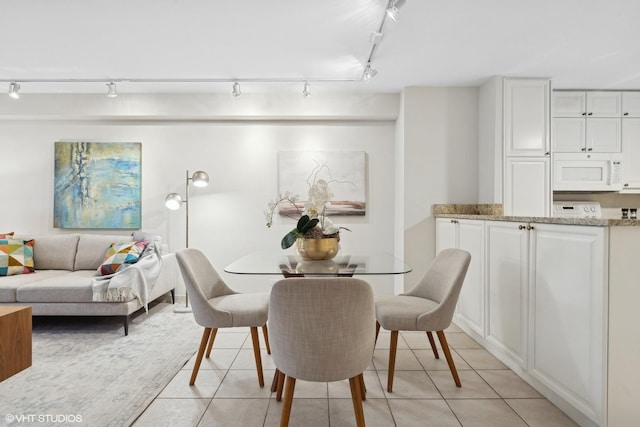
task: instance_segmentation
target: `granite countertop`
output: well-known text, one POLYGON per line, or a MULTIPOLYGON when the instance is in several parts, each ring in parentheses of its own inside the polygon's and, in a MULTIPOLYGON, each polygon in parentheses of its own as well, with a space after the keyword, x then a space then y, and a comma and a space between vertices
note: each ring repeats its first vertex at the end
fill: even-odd
POLYGON ((601 226, 640 226, 640 220, 636 219, 572 218, 542 217, 508 216, 503 215, 502 205, 496 204, 437 204, 433 206, 433 216, 437 218, 471 219, 478 220, 503 221, 574 225, 601 226))

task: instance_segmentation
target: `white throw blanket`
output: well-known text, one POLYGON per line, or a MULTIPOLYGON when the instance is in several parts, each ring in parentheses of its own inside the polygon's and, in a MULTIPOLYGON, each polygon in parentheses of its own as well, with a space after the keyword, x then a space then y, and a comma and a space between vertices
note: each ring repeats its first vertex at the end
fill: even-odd
POLYGON ((93 301, 100 302, 124 302, 135 298, 147 309, 150 294, 160 274, 162 263, 162 259, 160 255, 158 245, 151 242, 153 246, 153 250, 139 259, 136 263, 114 274, 96 277, 92 281, 93 297, 93 301))

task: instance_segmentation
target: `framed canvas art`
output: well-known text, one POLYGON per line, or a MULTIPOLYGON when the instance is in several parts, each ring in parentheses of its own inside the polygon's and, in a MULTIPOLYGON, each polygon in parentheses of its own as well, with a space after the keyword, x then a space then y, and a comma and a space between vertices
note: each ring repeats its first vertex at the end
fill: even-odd
POLYGON ((55 142, 54 186, 54 228, 139 229, 141 225, 141 143, 136 142, 114 143, 82 142, 55 142))
MULTIPOLYGON (((296 151, 284 151, 279 153, 278 160, 278 185, 279 195, 287 191, 293 194, 299 196, 296 204, 301 210, 308 199, 308 191, 314 180, 325 179, 335 196, 331 199, 331 204, 327 208, 326 215, 366 215, 366 183, 365 179, 366 169, 366 156, 364 151, 322 151, 318 152, 296 151)), ((281 204, 279 208, 279 214, 288 216, 293 215, 297 212, 296 208, 287 204, 281 204)))

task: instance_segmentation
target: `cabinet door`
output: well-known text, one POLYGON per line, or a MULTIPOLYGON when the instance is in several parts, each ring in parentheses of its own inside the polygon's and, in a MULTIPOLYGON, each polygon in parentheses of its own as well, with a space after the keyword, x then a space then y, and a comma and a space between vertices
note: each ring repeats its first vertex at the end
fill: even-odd
POLYGON ((636 190, 640 189, 640 118, 629 118, 622 120, 622 144, 623 160, 622 167, 623 181, 623 190, 636 190))
POLYGON ((552 111, 553 117, 584 117, 586 114, 586 92, 575 92, 571 91, 569 92, 553 92, 553 109, 552 111))
POLYGON ((436 218, 436 254, 440 252, 441 250, 449 248, 458 248, 457 237, 457 228, 455 220, 447 218, 436 218))
POLYGON ((487 270, 486 279, 487 299, 487 340, 523 368, 526 368, 528 311, 527 307, 528 295, 528 282, 529 232, 525 223, 494 221, 487 221, 485 227, 487 270))
POLYGON ((640 117, 640 92, 622 92, 622 117, 640 117))
POLYGON ((550 161, 548 157, 534 158, 507 158, 505 163, 504 204, 504 216, 532 216, 545 217, 550 215, 551 196, 550 183, 550 161))
POLYGON ((458 225, 458 248, 468 251, 471 255, 471 261, 459 296, 456 315, 458 320, 463 322, 480 336, 484 337, 485 296, 484 281, 484 221, 472 220, 459 220, 458 225))
POLYGON ((532 275, 530 279, 530 313, 529 370, 532 375, 600 425, 602 425, 604 398, 603 388, 606 383, 606 352, 607 280, 606 227, 569 226, 546 224, 533 224, 531 254, 532 275))
POLYGON ((553 152, 582 152, 586 151, 585 145, 586 141, 586 123, 584 118, 554 118, 552 122, 552 138, 553 152))
POLYGON ((586 119, 586 151, 599 152, 621 152, 621 119, 605 118, 603 119, 597 118, 595 119, 586 119))
POLYGON ((586 99, 587 105, 587 117, 621 117, 621 92, 589 91, 588 90, 586 99))
POLYGON ((504 144, 506 156, 542 156, 549 152, 549 122, 550 118, 549 109, 550 102, 549 97, 549 91, 550 85, 548 80, 530 79, 504 79, 504 144))

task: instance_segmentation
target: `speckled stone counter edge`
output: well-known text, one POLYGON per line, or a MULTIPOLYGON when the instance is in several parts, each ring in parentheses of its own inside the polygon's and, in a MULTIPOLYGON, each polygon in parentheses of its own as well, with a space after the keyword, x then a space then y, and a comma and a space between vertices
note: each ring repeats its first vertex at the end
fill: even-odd
POLYGON ((500 221, 529 222, 553 224, 576 225, 599 226, 640 226, 640 220, 622 219, 607 219, 573 218, 539 217, 511 216, 503 216, 503 206, 499 204, 433 204, 433 216, 437 218, 443 217, 446 218, 467 219, 500 221))

